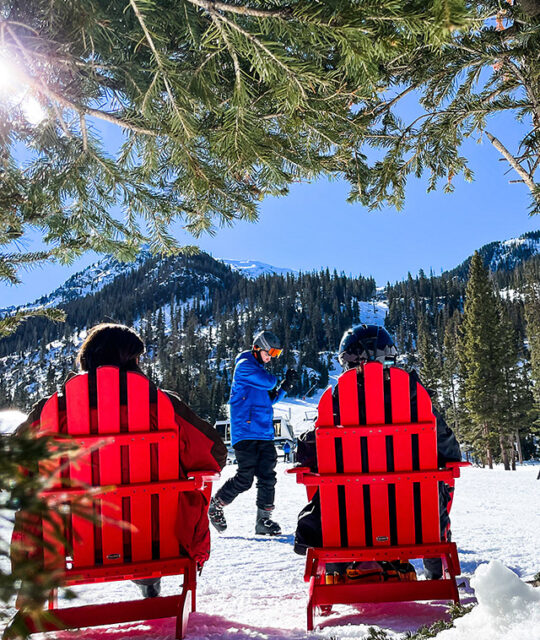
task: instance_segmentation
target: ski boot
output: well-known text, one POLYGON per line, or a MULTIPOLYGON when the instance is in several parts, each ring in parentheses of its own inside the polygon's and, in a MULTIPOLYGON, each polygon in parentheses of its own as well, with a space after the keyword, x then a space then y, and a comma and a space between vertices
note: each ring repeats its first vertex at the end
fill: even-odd
POLYGON ((144 579, 134 580, 135 583, 139 588, 143 597, 146 598, 154 598, 159 596, 161 591, 161 582, 160 578, 155 579, 151 578, 149 579, 144 579))
POLYGON ((209 506, 208 513, 209 521, 220 534, 225 531, 227 527, 227 523, 224 515, 223 508, 225 505, 218 496, 214 496, 211 500, 209 506))
POLYGON ((257 515, 255 533, 258 535, 268 535, 273 536, 281 534, 281 529, 278 523, 270 519, 273 509, 265 509, 257 508, 257 515))

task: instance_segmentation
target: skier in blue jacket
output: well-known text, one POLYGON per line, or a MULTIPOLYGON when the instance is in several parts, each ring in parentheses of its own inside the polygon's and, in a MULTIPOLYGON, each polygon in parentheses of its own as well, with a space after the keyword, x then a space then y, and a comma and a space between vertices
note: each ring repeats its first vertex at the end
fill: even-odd
POLYGON ((255 476, 257 479, 257 513, 255 533, 263 535, 279 535, 281 531, 279 524, 273 521, 271 517, 274 507, 276 477, 275 470, 277 455, 274 444, 273 405, 284 397, 287 392, 291 390, 298 376, 294 369, 288 369, 282 382, 278 385, 278 379, 263 367, 274 357, 279 357, 282 351, 278 338, 269 331, 262 331, 254 337, 252 349, 239 354, 236 359, 230 398, 231 443, 235 451, 238 468, 235 476, 225 482, 210 502, 209 513, 210 521, 219 532, 225 531, 227 525, 222 508, 229 504, 241 493, 248 490, 252 485, 255 476))

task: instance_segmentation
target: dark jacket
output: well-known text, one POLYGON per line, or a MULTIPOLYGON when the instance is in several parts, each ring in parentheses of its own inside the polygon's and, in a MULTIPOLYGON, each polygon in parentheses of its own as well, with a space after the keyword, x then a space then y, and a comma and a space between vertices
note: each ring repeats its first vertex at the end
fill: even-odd
POLYGON ((235 367, 229 402, 230 406, 231 442, 233 446, 241 440, 274 440, 273 411, 273 405, 285 396, 285 392, 281 389, 276 389, 278 381, 276 377, 267 371, 257 360, 251 351, 244 351, 236 357, 235 367))

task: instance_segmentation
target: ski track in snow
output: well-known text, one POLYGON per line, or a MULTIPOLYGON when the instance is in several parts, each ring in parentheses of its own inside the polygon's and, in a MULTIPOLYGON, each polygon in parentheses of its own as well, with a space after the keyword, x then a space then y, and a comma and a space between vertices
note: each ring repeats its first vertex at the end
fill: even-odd
MULTIPOLYGON (((212 553, 199 579, 197 594, 197 612, 190 617, 187 640, 297 640, 304 638, 341 640, 365 638, 371 626, 385 629, 391 638, 402 638, 405 632, 447 617, 445 602, 368 604, 353 606, 337 605, 329 618, 315 617, 320 627, 310 634, 305 631, 307 592, 308 586, 303 580, 304 558, 293 553, 293 542, 297 514, 306 502, 305 489, 284 472, 290 465, 280 462, 277 469, 276 507, 275 518, 281 525, 284 534, 274 538, 255 536, 255 487, 238 497, 225 511, 229 527, 221 536, 212 529, 212 553)), ((540 482, 536 480, 539 465, 524 465, 514 472, 466 467, 458 480, 452 514, 453 536, 458 545, 463 576, 470 577, 481 566, 471 585, 478 589, 480 605, 457 622, 457 628, 438 634, 438 640, 540 640, 540 591, 526 585, 516 577, 529 578, 540 569, 538 546, 539 517, 537 511, 540 482)), ((174 620, 168 619, 47 635, 62 640, 73 640, 76 636, 88 640, 105 635, 120 640, 173 640, 174 620)), ((78 605, 138 598, 138 589, 131 582, 76 587, 78 605)), ((315 398, 280 403, 277 410, 290 414, 297 434, 310 426, 305 414, 312 417, 316 402, 315 398)), ((173 577, 163 579, 162 596, 177 593, 180 579, 173 577)), ((8 423, 20 418, 20 414, 6 412, 4 421, 0 413, 0 427, 5 431, 8 423)), ((216 487, 234 474, 236 467, 228 465, 216 487)), ((470 587, 462 595, 462 603, 475 602, 470 587)), ((420 574, 421 563, 415 562, 420 574)), ((10 534, 4 529, 4 539, 10 534)))

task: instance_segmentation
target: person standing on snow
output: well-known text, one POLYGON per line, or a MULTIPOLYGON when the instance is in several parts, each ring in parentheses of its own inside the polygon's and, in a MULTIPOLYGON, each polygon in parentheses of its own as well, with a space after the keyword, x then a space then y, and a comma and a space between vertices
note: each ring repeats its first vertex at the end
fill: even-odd
POLYGON ((209 520, 219 532, 225 531, 227 525, 222 508, 229 504, 241 493, 248 490, 252 485, 254 477, 257 477, 257 512, 255 533, 261 535, 280 535, 281 531, 279 524, 271 519, 274 506, 277 455, 274 443, 273 405, 284 397, 293 387, 298 375, 294 369, 288 369, 282 382, 278 386, 278 379, 263 367, 275 357, 279 357, 282 351, 278 338, 269 331, 263 330, 254 337, 252 349, 239 354, 236 359, 229 403, 230 407, 231 442, 235 452, 238 465, 236 475, 225 483, 211 500, 209 508, 209 520))

